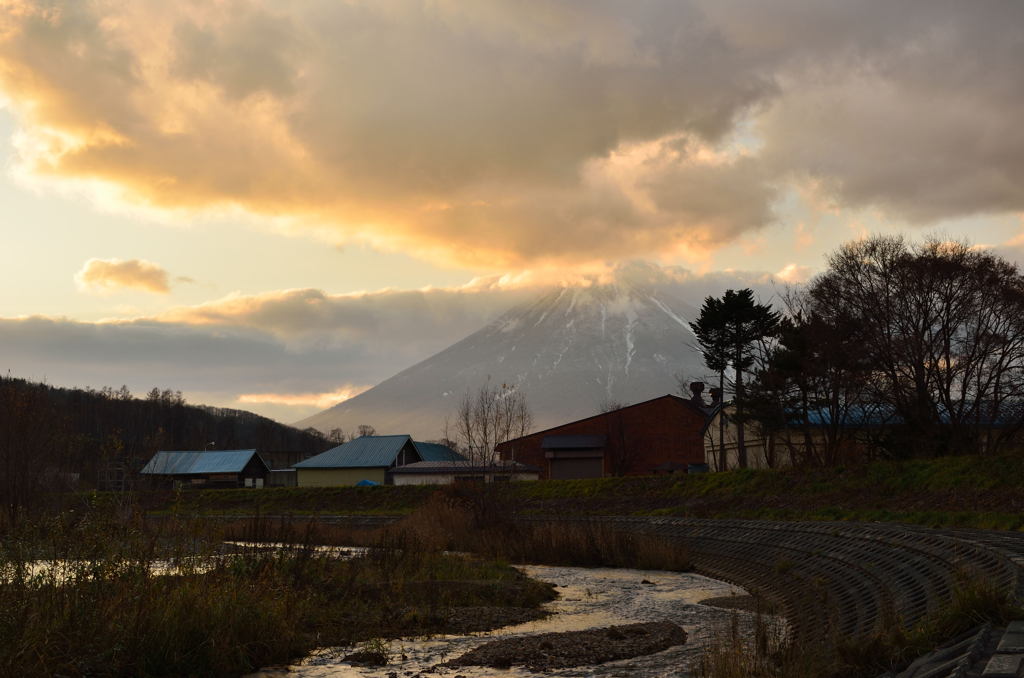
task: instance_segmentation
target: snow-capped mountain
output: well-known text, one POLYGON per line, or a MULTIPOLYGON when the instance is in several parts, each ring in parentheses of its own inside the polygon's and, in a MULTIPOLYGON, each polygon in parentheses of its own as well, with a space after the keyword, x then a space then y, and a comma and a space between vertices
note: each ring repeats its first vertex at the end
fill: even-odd
POLYGON ((480 386, 489 377, 494 384, 515 384, 526 396, 534 416, 534 429, 538 430, 598 413, 602 402, 610 400, 628 404, 677 391, 677 374, 690 377, 706 373, 687 322, 696 318, 697 308, 680 298, 672 286, 644 277, 620 274, 613 284, 558 288, 511 310, 479 331, 359 395, 295 424, 300 427, 313 426, 325 432, 338 426, 349 432, 361 424, 373 425, 379 433, 408 433, 424 439, 440 437, 446 416, 453 418, 463 394, 480 386))

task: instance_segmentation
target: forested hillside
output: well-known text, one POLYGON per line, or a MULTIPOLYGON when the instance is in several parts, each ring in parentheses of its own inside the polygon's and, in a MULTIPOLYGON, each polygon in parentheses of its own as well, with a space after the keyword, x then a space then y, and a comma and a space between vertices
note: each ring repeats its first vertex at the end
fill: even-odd
POLYGON ((0 503, 6 509, 30 503, 36 494, 70 487, 94 487, 112 468, 136 472, 154 452, 160 449, 223 449, 256 448, 260 450, 287 451, 303 456, 319 453, 331 446, 321 435, 287 426, 249 412, 188 405, 177 391, 153 389, 144 398, 134 398, 127 388, 94 390, 60 388, 10 377, 0 377, 0 503))

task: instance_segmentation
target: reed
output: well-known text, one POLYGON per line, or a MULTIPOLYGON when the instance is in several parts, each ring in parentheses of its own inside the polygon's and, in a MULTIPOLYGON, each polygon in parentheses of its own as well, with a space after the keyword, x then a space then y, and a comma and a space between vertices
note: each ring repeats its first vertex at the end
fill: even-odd
POLYGON ((421 508, 400 523, 399 527, 436 548, 465 551, 518 563, 596 567, 600 566, 685 571, 691 569, 686 547, 677 541, 621 529, 604 521, 583 519, 551 522, 517 519, 515 496, 508 488, 479 486, 463 487, 454 486, 440 490, 421 508))
POLYGON ((553 597, 550 587, 528 580, 515 570, 474 558, 448 555, 426 546, 407 533, 381 532, 362 556, 346 559, 306 541, 282 549, 246 545, 225 549, 219 529, 201 521, 167 519, 154 526, 92 511, 84 517, 65 513, 6 535, 0 544, 0 675, 128 676, 241 675, 263 666, 288 662, 319 646, 350 646, 375 639, 444 631, 450 613, 459 606, 502 604, 532 608, 553 597))

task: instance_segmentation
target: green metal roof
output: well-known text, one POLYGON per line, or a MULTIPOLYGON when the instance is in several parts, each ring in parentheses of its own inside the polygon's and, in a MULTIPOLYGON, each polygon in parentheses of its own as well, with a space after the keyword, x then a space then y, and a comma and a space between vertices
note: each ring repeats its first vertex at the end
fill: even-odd
POLYGON ((186 451, 158 451, 139 473, 155 475, 185 475, 231 473, 240 473, 255 455, 266 466, 265 462, 258 456, 255 449, 246 450, 186 451))
POLYGON ((462 461, 466 460, 463 456, 454 450, 442 444, 414 441, 414 443, 423 462, 439 462, 462 461))
POLYGON ((391 435, 389 436, 363 436, 293 465, 293 468, 303 469, 332 468, 375 468, 391 466, 402 449, 412 438, 408 435, 391 435))

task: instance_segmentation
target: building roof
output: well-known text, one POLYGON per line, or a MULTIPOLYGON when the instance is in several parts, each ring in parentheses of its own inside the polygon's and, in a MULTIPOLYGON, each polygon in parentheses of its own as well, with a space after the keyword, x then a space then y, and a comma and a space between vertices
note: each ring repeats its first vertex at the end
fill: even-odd
POLYGON ((158 451, 143 468, 139 473, 157 475, 191 475, 241 472, 254 456, 266 467, 266 463, 261 459, 254 448, 246 450, 186 451, 158 451))
POLYGON ((692 401, 672 394, 668 394, 625 406, 617 410, 601 413, 573 421, 567 422, 500 443, 495 448, 501 448, 525 439, 534 437, 551 431, 555 431, 571 425, 607 417, 626 410, 643 407, 655 402, 666 399, 670 399, 676 402, 684 404, 699 414, 707 421, 714 408, 699 405, 692 401))
POLYGON ((408 473, 427 474, 505 472, 511 473, 528 472, 540 472, 538 467, 508 460, 497 460, 491 464, 479 464, 466 460, 459 461, 425 461, 399 466, 391 470, 391 474, 398 473, 404 474, 408 473))
POLYGON ((421 458, 425 462, 439 462, 464 461, 465 457, 449 447, 441 444, 416 441, 413 442, 421 458))
POLYGON ((606 436, 602 435, 554 435, 552 436, 545 436, 542 441, 542 449, 594 449, 606 447, 606 436))
POLYGON ((392 465, 405 445, 413 439, 408 435, 387 435, 385 436, 364 436, 353 440, 293 465, 296 469, 333 468, 385 468, 392 465))

